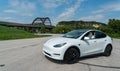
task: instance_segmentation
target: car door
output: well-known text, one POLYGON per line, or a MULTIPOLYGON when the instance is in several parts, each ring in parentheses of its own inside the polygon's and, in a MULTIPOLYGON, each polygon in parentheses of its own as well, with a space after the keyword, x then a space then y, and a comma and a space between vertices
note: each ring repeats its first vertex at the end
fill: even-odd
POLYGON ((95 38, 95 31, 91 31, 87 33, 82 37, 82 45, 81 43, 82 51, 83 51, 82 53, 83 57, 85 55, 89 55, 94 54, 95 48, 97 44, 97 42, 95 38), (83 38, 88 37, 90 38, 86 40, 83 38))
POLYGON ((103 49, 105 44, 106 44, 107 40, 106 38, 106 34, 102 33, 104 32, 99 31, 95 31, 95 34, 96 46, 94 49, 94 52, 97 53, 101 53, 103 49))

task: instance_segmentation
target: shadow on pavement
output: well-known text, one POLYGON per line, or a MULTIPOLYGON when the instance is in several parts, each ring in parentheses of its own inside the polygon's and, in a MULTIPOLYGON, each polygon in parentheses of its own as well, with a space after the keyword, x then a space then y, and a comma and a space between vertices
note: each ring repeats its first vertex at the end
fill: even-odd
MULTIPOLYGON (((96 58, 102 56, 101 54, 97 54, 97 55, 86 56, 84 57, 80 57, 79 61, 86 60, 87 59, 96 58)), ((59 64, 67 64, 62 60, 57 60, 50 58, 46 56, 45 57, 52 62, 59 64)))
POLYGON ((79 61, 90 59, 101 57, 103 57, 103 54, 93 54, 95 55, 83 56, 85 57, 80 57, 79 61))
POLYGON ((45 57, 52 62, 59 64, 65 64, 64 61, 60 60, 56 60, 48 57, 46 55, 45 57))
MULTIPOLYGON (((96 64, 88 63, 81 61, 84 60, 94 58, 102 57, 104 55, 100 54, 95 54, 97 55, 93 55, 82 57, 81 57, 77 63, 85 65, 97 67, 106 68, 119 69, 120 69, 120 67, 114 66, 109 66, 96 64)), ((67 64, 63 62, 65 61, 55 60, 50 58, 46 56, 45 57, 52 62, 59 64, 67 64)))

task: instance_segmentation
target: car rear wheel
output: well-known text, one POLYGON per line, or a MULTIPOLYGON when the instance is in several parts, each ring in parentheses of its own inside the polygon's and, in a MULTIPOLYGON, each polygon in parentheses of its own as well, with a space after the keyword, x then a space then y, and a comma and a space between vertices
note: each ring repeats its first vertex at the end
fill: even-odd
POLYGON ((112 46, 111 45, 107 45, 104 52, 104 56, 110 56, 112 51, 112 46))
POLYGON ((71 48, 67 50, 64 57, 64 62, 69 64, 76 63, 79 59, 80 54, 78 50, 74 48, 71 48))

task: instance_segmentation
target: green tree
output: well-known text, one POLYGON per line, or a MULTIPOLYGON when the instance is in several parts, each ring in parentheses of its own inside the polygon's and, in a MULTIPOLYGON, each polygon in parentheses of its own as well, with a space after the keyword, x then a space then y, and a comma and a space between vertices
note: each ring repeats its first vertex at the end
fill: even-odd
POLYGON ((108 26, 110 28, 114 31, 111 32, 116 33, 120 33, 120 20, 114 19, 109 19, 108 26))

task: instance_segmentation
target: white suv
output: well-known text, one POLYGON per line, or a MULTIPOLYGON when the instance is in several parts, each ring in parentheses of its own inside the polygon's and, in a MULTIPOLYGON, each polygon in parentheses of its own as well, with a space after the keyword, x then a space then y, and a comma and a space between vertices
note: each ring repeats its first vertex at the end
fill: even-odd
POLYGON ((74 63, 78 61, 79 57, 95 54, 102 53, 106 56, 110 56, 111 55, 112 47, 112 39, 107 35, 100 31, 96 30, 73 30, 73 31, 66 33, 64 36, 51 39, 47 41, 44 45, 43 51, 44 55, 53 59, 59 60, 63 60, 68 63, 74 63))

